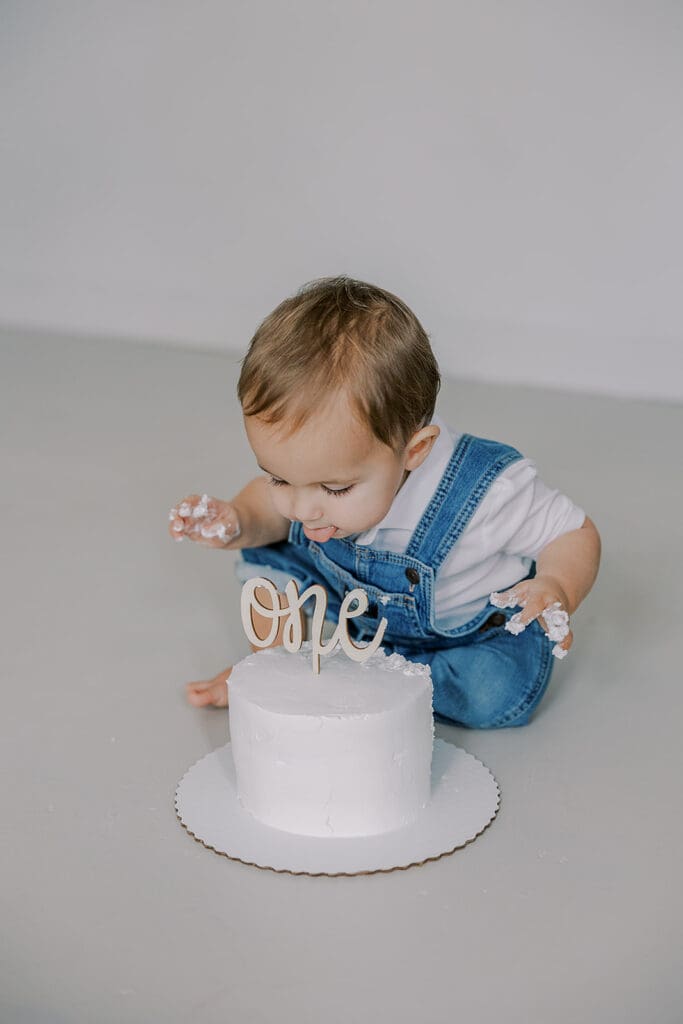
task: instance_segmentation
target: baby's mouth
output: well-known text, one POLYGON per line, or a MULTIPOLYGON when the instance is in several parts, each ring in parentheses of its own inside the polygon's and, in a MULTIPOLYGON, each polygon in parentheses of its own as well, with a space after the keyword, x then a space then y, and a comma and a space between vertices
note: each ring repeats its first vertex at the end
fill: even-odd
POLYGON ((303 532, 308 539, 318 543, 324 543, 330 539, 336 531, 336 527, 332 526, 317 528, 310 528, 303 525, 303 532))

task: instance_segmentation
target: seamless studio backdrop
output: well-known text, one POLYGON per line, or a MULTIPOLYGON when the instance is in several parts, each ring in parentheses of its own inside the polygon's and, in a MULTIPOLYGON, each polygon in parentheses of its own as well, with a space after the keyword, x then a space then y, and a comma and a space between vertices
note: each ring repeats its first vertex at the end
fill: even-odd
POLYGON ((683 5, 669 2, 491 2, 160 0, 3 0, 0 11, 0 433, 3 710, 0 716, 0 906, 0 1020, 9 1024, 288 1023, 307 1024, 440 1024, 456 1015, 476 1024, 680 1024, 681 982, 680 635, 683 396, 683 212, 683 5), (309 279, 339 274, 369 280, 401 296, 429 333, 444 375, 438 411, 453 427, 512 444, 537 461, 541 476, 586 509, 603 536, 603 565, 596 587, 572 620, 576 640, 529 728, 486 733, 437 724, 437 736, 463 747, 490 767, 502 789, 501 810, 490 828, 471 846, 420 868, 364 878, 320 879, 274 874, 221 858, 186 835, 174 815, 173 791, 188 767, 228 739, 226 713, 188 707, 182 689, 246 654, 231 555, 169 541, 167 509, 192 491, 230 498, 256 471, 234 393, 240 359, 259 321, 309 279))
POLYGON ((683 141, 681 131, 683 8, 674 3, 541 3, 267 2, 28 3, 4 1, 0 18, 0 97, 2 206, 0 210, 0 320, 13 325, 241 351, 258 321, 283 297, 308 279, 337 272, 372 281, 400 294, 422 319, 445 369, 460 376, 624 395, 681 399, 681 267, 683 141))

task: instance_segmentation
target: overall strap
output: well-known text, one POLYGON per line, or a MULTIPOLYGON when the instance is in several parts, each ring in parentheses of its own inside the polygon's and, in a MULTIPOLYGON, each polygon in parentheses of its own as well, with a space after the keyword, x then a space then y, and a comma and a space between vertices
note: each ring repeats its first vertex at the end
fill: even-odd
POLYGON ((491 484, 500 473, 516 460, 523 458, 520 452, 510 446, 464 433, 455 448, 448 465, 434 494, 411 538, 405 554, 422 562, 437 571, 463 532, 491 484))

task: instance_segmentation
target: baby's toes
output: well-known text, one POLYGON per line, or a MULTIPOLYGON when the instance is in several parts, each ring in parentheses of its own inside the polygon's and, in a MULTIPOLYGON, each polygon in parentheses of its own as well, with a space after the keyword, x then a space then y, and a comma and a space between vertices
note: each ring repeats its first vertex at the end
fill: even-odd
POLYGON ((227 695, 227 685, 226 681, 212 680, 208 681, 194 682, 187 684, 186 689, 187 698, 189 703, 196 707, 202 707, 210 705, 218 707, 226 707, 228 702, 227 695))
POLYGON ((186 687, 186 695, 189 703, 196 707, 202 707, 211 703, 211 696, 208 683, 189 683, 186 687))

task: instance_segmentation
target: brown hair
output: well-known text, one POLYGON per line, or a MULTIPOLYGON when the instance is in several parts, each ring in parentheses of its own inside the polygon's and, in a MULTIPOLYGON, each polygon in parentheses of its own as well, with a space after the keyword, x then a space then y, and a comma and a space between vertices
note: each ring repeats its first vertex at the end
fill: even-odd
POLYGON ((258 326, 243 362, 237 392, 245 415, 262 417, 268 424, 286 420, 293 431, 299 428, 326 396, 339 389, 346 390, 359 416, 381 442, 394 449, 402 449, 415 431, 431 421, 440 384, 439 370, 427 335, 415 315, 399 298, 382 288, 343 276, 313 279, 276 307, 258 326))

